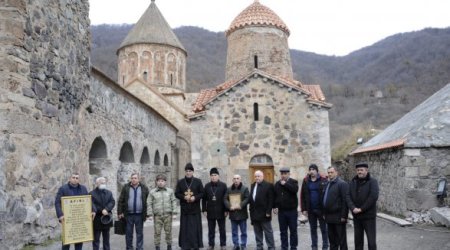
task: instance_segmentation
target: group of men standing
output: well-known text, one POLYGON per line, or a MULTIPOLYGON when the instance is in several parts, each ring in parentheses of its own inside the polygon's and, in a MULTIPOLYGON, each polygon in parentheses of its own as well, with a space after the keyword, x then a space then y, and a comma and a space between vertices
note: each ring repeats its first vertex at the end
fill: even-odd
MULTIPOLYGON (((143 249, 143 223, 148 219, 154 219, 154 242, 156 250, 160 250, 161 232, 164 228, 167 249, 171 250, 172 234, 172 219, 177 213, 177 198, 180 204, 180 216, 179 247, 183 249, 203 249, 202 228, 202 212, 207 219, 208 225, 208 249, 215 249, 215 228, 218 224, 220 249, 226 249, 225 219, 230 218, 234 250, 245 250, 247 246, 247 221, 249 217, 254 230, 256 245, 256 249, 263 249, 265 240, 268 249, 275 249, 274 235, 271 222, 273 213, 278 216, 281 244, 281 250, 296 250, 298 246, 297 224, 298 220, 298 206, 300 202, 302 214, 308 218, 311 236, 311 249, 318 249, 318 237, 317 230, 318 224, 322 235, 322 249, 347 249, 346 228, 349 209, 353 215, 355 234, 355 250, 362 250, 364 245, 364 231, 367 236, 369 250, 376 250, 376 202, 378 198, 378 181, 371 177, 366 163, 356 163, 356 176, 348 183, 339 178, 337 168, 333 166, 327 169, 327 176, 320 174, 318 165, 310 164, 307 176, 303 179, 299 202, 299 186, 298 181, 290 177, 290 169, 286 167, 280 168, 280 178, 274 185, 264 180, 264 173, 258 170, 254 174, 254 182, 249 188, 242 183, 241 176, 233 175, 233 184, 229 187, 220 181, 218 168, 210 169, 210 181, 204 186, 201 180, 193 176, 194 168, 190 162, 185 167, 185 177, 178 181, 175 190, 166 187, 166 176, 157 175, 155 188, 151 190, 141 182, 138 173, 131 174, 131 181, 122 188, 117 206, 118 218, 126 221, 126 249, 133 249, 133 233, 136 232, 136 249, 143 249)), ((112 193, 106 189, 106 179, 101 177, 96 180, 97 187, 91 192, 93 203, 94 233, 93 249, 99 249, 101 234, 103 238, 103 249, 109 250, 109 230, 112 224, 112 212, 115 202, 112 193)), ((78 183, 79 175, 75 172, 66 184, 59 189, 55 202, 57 214, 60 221, 64 220, 60 205, 61 196, 88 195, 86 188, 78 183)), ((82 243, 77 243, 74 249, 82 249, 82 243)), ((70 245, 65 245, 62 249, 69 249, 70 245)))

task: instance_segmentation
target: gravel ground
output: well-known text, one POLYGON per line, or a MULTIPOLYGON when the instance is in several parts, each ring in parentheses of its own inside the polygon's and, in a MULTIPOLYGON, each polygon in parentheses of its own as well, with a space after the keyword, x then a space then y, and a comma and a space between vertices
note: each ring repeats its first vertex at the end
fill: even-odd
MULTIPOLYGON (((388 250, 392 249, 399 250, 410 250, 414 249, 423 250, 439 250, 450 249, 450 230, 444 227, 426 226, 400 227, 389 221, 379 218, 377 221, 377 239, 378 249, 383 250, 388 250)), ((309 224, 303 224, 299 226, 299 250, 310 249, 310 243, 309 224)), ((144 249, 154 249, 153 242, 153 226, 152 222, 146 221, 144 228, 144 249)), ((125 249, 125 241, 124 236, 116 235, 111 234, 111 243, 112 249, 125 249)), ((248 250, 256 249, 252 226, 248 225, 248 250)), ((347 228, 347 238, 350 249, 354 249, 353 228, 350 222, 347 228)), ((274 230, 277 249, 280 249, 280 241, 278 224, 276 218, 272 223, 274 230)), ((173 246, 177 246, 178 233, 179 229, 179 221, 175 220, 173 227, 173 246)), ((37 246, 35 250, 58 250, 61 246, 59 241, 49 246, 37 246)), ((229 221, 227 221, 227 249, 232 249, 232 245, 230 228, 231 228, 229 221)), ((206 219, 203 217, 203 243, 207 246, 207 228, 206 219)), ((92 250, 91 242, 84 244, 83 249, 92 250)), ((218 232, 216 238, 216 245, 218 245, 218 232)), ((319 233, 319 246, 321 241, 320 232, 319 233)), ((165 249, 165 245, 162 245, 163 249, 165 249)), ((176 247, 173 249, 179 249, 176 247)))

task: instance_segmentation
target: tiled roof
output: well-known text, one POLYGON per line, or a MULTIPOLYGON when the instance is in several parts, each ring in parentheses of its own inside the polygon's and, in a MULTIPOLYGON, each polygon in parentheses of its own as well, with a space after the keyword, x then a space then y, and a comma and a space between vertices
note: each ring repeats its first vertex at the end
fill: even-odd
POLYGON ((392 148, 398 148, 403 147, 406 141, 406 139, 402 138, 403 139, 392 140, 394 141, 389 141, 389 142, 377 145, 368 147, 362 147, 358 148, 349 154, 352 155, 362 153, 378 151, 387 149, 392 148))
POLYGON ((180 49, 186 51, 185 49, 165 19, 157 7, 153 0, 148 8, 131 30, 121 44, 118 51, 122 48, 130 45, 137 44, 156 44, 169 45, 180 49))
POLYGON ((350 154, 354 154, 378 150, 387 149, 391 147, 397 147, 400 145, 407 148, 450 147, 450 83, 441 89, 401 118, 397 121, 389 126, 380 133, 365 143, 350 154))
POLYGON ((221 94, 224 93, 255 75, 268 79, 283 85, 301 92, 308 95, 307 101, 311 102, 318 105, 330 108, 331 104, 325 102, 325 97, 319 85, 306 85, 296 80, 282 77, 278 77, 270 75, 260 70, 256 70, 248 75, 236 81, 231 81, 225 82, 219 85, 214 88, 201 90, 196 100, 193 104, 193 112, 197 113, 205 111, 205 105, 221 94))
POLYGON ((290 32, 287 26, 282 20, 274 11, 267 7, 261 4, 257 0, 241 12, 232 22, 229 28, 226 32, 227 36, 228 35, 235 30, 243 28, 247 26, 273 26, 285 32, 289 36, 290 32))

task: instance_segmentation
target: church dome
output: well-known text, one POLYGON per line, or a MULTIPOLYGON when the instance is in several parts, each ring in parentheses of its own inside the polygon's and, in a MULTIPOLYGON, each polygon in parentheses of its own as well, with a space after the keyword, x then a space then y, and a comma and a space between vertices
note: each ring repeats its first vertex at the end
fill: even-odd
POLYGON ((155 0, 152 0, 150 5, 145 12, 131 30, 121 44, 118 51, 123 48, 135 44, 154 44, 167 45, 175 47, 180 49, 186 51, 181 43, 155 4, 155 0))
POLYGON ((264 5, 260 4, 258 0, 255 0, 255 2, 242 11, 232 22, 229 28, 226 32, 227 36, 234 31, 248 26, 270 26, 275 27, 285 32, 289 36, 290 32, 287 26, 277 14, 272 10, 264 5))

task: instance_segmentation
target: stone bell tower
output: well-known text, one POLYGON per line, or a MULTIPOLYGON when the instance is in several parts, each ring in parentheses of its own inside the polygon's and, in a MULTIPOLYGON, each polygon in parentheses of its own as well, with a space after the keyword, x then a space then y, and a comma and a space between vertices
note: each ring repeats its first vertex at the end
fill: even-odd
POLYGON ((134 80, 138 79, 144 82, 150 86, 155 87, 163 94, 184 93, 186 88, 186 60, 187 54, 185 49, 157 7, 154 0, 152 0, 150 5, 142 16, 124 40, 117 51, 118 59, 118 83, 125 87, 134 80))
POLYGON ((292 79, 293 74, 288 43, 288 37, 290 32, 287 26, 275 12, 255 0, 255 2, 242 11, 232 22, 229 28, 226 32, 228 43, 226 70, 226 81, 237 80, 251 72, 256 68, 271 74, 292 79))

